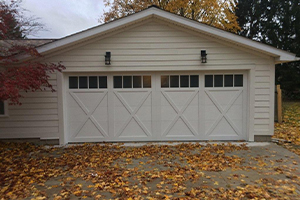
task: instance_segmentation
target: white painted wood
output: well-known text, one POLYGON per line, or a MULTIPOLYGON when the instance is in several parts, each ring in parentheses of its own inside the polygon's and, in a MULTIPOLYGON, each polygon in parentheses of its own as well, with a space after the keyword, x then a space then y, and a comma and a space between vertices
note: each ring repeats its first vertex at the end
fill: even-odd
POLYGON ((275 109, 275 66, 270 65, 270 107, 271 109, 269 111, 270 118, 269 119, 269 131, 272 133, 274 133, 274 126, 275 112, 274 107, 275 109))
POLYGON ((212 70, 237 70, 235 69, 243 70, 247 70, 253 68, 253 64, 235 65, 229 64, 231 65, 225 64, 213 65, 205 64, 205 66, 203 65, 187 66, 181 67, 183 66, 170 66, 172 65, 158 67, 157 65, 150 66, 134 67, 97 67, 99 68, 93 67, 70 67, 70 69, 69 70, 65 70, 65 72, 115 72, 132 71, 130 72, 143 71, 147 72, 152 71, 150 72, 158 71, 162 72, 163 71, 193 71, 197 70, 201 71, 212 70))
POLYGON ((64 78, 65 79, 63 74, 59 72, 57 72, 57 81, 58 89, 57 93, 59 94, 58 97, 58 111, 57 115, 59 122, 59 134, 58 132, 59 137, 59 141, 60 145, 62 145, 66 143, 65 132, 65 127, 64 114, 65 108, 64 104, 65 100, 64 101, 65 94, 64 96, 65 91, 65 87, 66 83, 64 82, 64 78))
MULTIPOLYGON (((59 136, 58 131, 58 125, 59 117, 58 119, 57 98, 57 93, 55 92, 53 93, 49 91, 38 91, 34 93, 30 92, 22 92, 21 94, 25 96, 25 98, 21 99, 22 105, 7 105, 7 112, 5 112, 9 115, 4 118, 0 118, 0 138, 51 138, 59 136)), ((56 79, 56 75, 50 74, 50 79, 52 80, 56 79)))
POLYGON ((233 140, 239 140, 243 139, 248 140, 247 133, 247 101, 248 97, 247 92, 247 74, 243 72, 244 76, 244 88, 205 88, 205 133, 208 138, 218 140, 218 139, 233 140))
MULTIPOLYGON (((127 130, 141 128, 145 133, 145 140, 177 140, 180 136, 162 137, 161 127, 165 126, 161 113, 161 102, 169 103, 169 109, 174 111, 174 116, 186 128, 192 135, 185 138, 186 140, 193 139, 212 139, 205 136, 205 127, 202 123, 211 116, 205 112, 205 89, 202 82, 198 90, 187 91, 188 94, 195 94, 195 98, 191 100, 191 104, 199 102, 197 115, 189 110, 193 105, 185 105, 188 111, 181 111, 174 99, 176 97, 171 97, 175 91, 167 90, 162 93, 158 77, 162 74, 198 73, 201 81, 205 80, 203 74, 207 72, 234 73, 240 70, 248 76, 246 81, 248 85, 242 94, 247 92, 248 96, 242 98, 248 108, 243 114, 247 114, 246 121, 246 140, 254 141, 254 135, 273 135, 273 114, 274 57, 260 52, 253 52, 252 48, 248 49, 201 33, 178 27, 156 20, 148 19, 109 33, 105 36, 101 35, 84 39, 80 43, 74 42, 71 46, 47 55, 45 61, 57 62, 62 61, 67 68, 64 72, 64 77, 60 77, 55 74, 50 74, 50 80, 58 91, 53 93, 48 90, 31 93, 22 93, 26 98, 21 106, 8 106, 9 118, 0 118, 0 138, 13 137, 39 137, 44 138, 59 137, 61 144, 69 141, 68 134, 71 130, 67 123, 69 114, 68 105, 69 99, 67 85, 69 72, 76 75, 85 74, 89 75, 98 74, 108 75, 107 104, 107 116, 108 126, 105 120, 101 120, 101 127, 97 126, 96 130, 104 129, 108 135, 104 138, 110 141, 121 141, 113 135, 119 133, 114 124, 114 118, 118 112, 123 112, 128 117, 121 122, 126 123, 130 119, 127 130), (143 104, 135 103, 143 108, 151 102, 151 119, 144 119, 138 112, 134 116, 134 109, 128 108, 132 100, 128 97, 123 97, 123 103, 119 102, 123 108, 119 111, 115 109, 118 96, 130 94, 130 91, 120 91, 112 89, 112 74, 151 74, 153 88, 144 93, 140 93, 140 98, 149 93, 148 97, 143 104), (104 66, 104 53, 109 49, 112 53, 112 65, 104 66), (206 49, 208 54, 208 64, 200 63, 200 49, 206 49), (198 116, 198 122, 197 126, 190 120, 191 116, 198 116), (41 127, 46 123, 46 127, 41 127), (106 125, 109 129, 105 130, 106 125)), ((225 107, 221 112, 223 117, 219 124, 236 126, 234 130, 239 130, 238 125, 233 125, 229 116, 225 117, 225 107)), ((94 126, 96 122, 88 113, 80 113, 83 117, 88 118, 88 126, 94 126)), ((132 137, 122 137, 123 141, 130 141, 132 137)), ((89 137, 84 141, 94 141, 95 138, 89 137)), ((219 139, 233 138, 228 136, 220 136, 219 139)), ((178 125, 171 120, 168 125, 178 125)), ((83 140, 74 138, 74 142, 83 140)), ((172 128, 164 127, 172 132, 172 128)), ((186 92, 182 90, 178 94, 186 92)), ((217 109, 215 114, 221 111, 217 109)), ((75 113, 81 110, 74 110, 75 113)), ((102 138, 97 138, 102 142, 102 138)))
MULTIPOLYGON (((93 75, 101 76, 105 75, 108 76, 108 89, 67 89, 65 94, 67 100, 66 121, 68 140, 67 142, 112 141, 150 141, 193 140, 247 140, 247 72, 235 72, 244 75, 244 87, 240 88, 204 88, 204 72, 187 72, 183 73, 177 72, 148 72, 147 74, 139 72, 131 73, 98 73, 93 75), (150 75, 152 80, 152 88, 127 89, 114 89, 112 84, 113 80, 113 76, 121 76, 123 75, 150 75), (200 79, 200 87, 194 88, 161 88, 160 81, 162 75, 181 75, 199 75, 200 79), (213 121, 212 127, 206 128, 207 122, 213 121), (205 103, 206 99, 205 96, 209 97, 211 103, 205 103)), ((85 73, 75 75, 85 76, 85 73)))
POLYGON ((67 91, 67 115, 66 126, 68 126, 68 135, 67 142, 80 142, 84 140, 82 139, 88 138, 92 140, 99 140, 103 138, 108 137, 108 112, 107 114, 108 108, 107 90, 95 91, 85 91, 77 90, 71 91, 67 91))

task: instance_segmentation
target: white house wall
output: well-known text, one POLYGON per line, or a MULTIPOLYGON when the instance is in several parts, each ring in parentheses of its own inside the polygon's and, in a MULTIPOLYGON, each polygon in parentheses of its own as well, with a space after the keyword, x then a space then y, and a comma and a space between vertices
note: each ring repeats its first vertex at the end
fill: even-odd
MULTIPOLYGON (((171 25, 167 25, 156 21, 148 21, 140 25, 122 30, 117 34, 95 41, 89 41, 84 44, 78 45, 72 50, 67 51, 48 58, 47 61, 52 62, 56 62, 61 61, 67 67, 66 72, 90 72, 113 71, 149 71, 162 70, 160 71, 173 70, 240 70, 253 68, 255 80, 249 80, 254 84, 249 86, 254 88, 254 119, 254 135, 272 135, 273 131, 274 79, 275 74, 274 61, 271 57, 260 55, 227 43, 220 43, 214 38, 196 33, 190 34, 187 30, 175 28, 171 25), (112 54, 112 65, 108 67, 104 65, 104 55, 107 50, 110 50, 112 54), (201 64, 200 59, 200 50, 204 48, 207 52, 208 64, 201 64)), ((26 98, 22 100, 23 106, 9 106, 9 118, 0 118, 0 137, 4 138, 8 137, 13 138, 26 137, 59 138, 58 105, 58 93, 42 92, 24 94, 26 98)), ((56 76, 51 76, 51 82, 56 85, 56 76)))
MULTIPOLYGON (((22 105, 8 105, 8 117, 0 117, 0 138, 30 138, 53 139, 58 139, 59 135, 58 134, 58 103, 57 92, 53 92, 46 90, 47 91, 27 92, 29 93, 24 92, 20 93, 26 98, 21 99, 22 105)), ((51 74, 49 82, 56 88, 57 83, 56 78, 56 74, 51 74)))

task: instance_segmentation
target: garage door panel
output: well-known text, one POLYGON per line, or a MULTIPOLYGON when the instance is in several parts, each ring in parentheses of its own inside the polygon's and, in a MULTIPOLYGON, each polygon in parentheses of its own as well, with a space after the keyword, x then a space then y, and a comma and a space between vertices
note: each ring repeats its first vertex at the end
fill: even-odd
POLYGON ((147 132, 148 131, 143 130, 139 124, 136 120, 132 118, 126 126, 126 127, 123 128, 119 136, 121 138, 132 138, 133 140, 138 137, 148 138, 146 137, 148 137, 147 132))
POLYGON ((195 131, 197 133, 199 133, 199 100, 199 95, 195 95, 194 99, 191 101, 190 105, 186 107, 187 108, 183 111, 183 115, 187 120, 195 131))
POLYGON ((188 107, 191 103, 192 102, 188 102, 192 96, 193 94, 195 97, 195 91, 190 91, 178 90, 176 91, 164 91, 163 90, 162 95, 167 101, 166 100, 164 104, 161 105, 168 105, 168 104, 172 106, 173 107, 177 108, 178 110, 182 110, 182 108, 188 104, 188 107))
POLYGON ((151 136, 151 129, 152 125, 149 121, 151 122, 152 116, 152 100, 151 102, 152 95, 151 91, 147 90, 141 91, 114 91, 114 125, 115 134, 113 135, 117 138, 132 138, 132 140, 136 140, 138 138, 142 137, 146 137, 146 138, 151 136))
POLYGON ((206 113, 205 120, 206 118, 205 126, 206 124, 205 130, 205 134, 209 136, 235 136, 242 135, 243 129, 243 98, 243 89, 223 89, 224 91, 217 89, 206 89, 205 92, 206 95, 205 100, 205 107, 206 113))
POLYGON ((149 133, 152 133, 152 97, 153 96, 149 95, 142 106, 139 108, 136 114, 136 115, 140 121, 149 131, 149 133))
POLYGON ((162 118, 161 131, 161 138, 178 136, 182 137, 187 136, 194 136, 198 135, 198 112, 199 108, 198 95, 199 90, 187 90, 183 89, 181 90, 163 90, 161 93, 161 114, 162 118))
POLYGON ((126 108, 120 100, 119 98, 115 97, 114 100, 114 132, 114 136, 118 136, 118 133, 120 133, 122 128, 123 127, 125 122, 131 117, 130 112, 130 108, 129 110, 127 109, 126 108))
POLYGON ((240 90, 229 91, 231 90, 224 90, 226 91, 220 90, 207 90, 206 93, 210 99, 211 99, 215 106, 220 107, 221 107, 222 110, 224 110, 229 106, 227 105, 231 105, 234 97, 236 96, 239 91, 240 90))
POLYGON ((85 123, 82 128, 80 128, 79 132, 77 134, 74 138, 76 139, 85 138, 104 138, 104 136, 101 132, 101 128, 100 131, 91 119, 88 119, 85 123))
POLYGON ((107 108, 108 102, 108 96, 106 95, 103 99, 102 101, 97 107, 94 111, 92 116, 97 120, 100 125, 104 128, 107 133, 108 131, 108 106, 107 108))
POLYGON ((178 118, 175 122, 174 120, 174 124, 175 125, 171 126, 169 130, 167 129, 164 134, 165 134, 165 137, 182 137, 189 136, 187 137, 194 136, 195 136, 193 129, 190 128, 191 125, 185 122, 180 118, 178 118))
POLYGON ((68 95, 68 105, 69 109, 68 110, 69 124, 68 129, 70 133, 69 138, 70 141, 79 141, 83 138, 89 138, 102 139, 108 136, 108 126, 107 95, 107 91, 99 92, 77 91, 79 92, 70 92, 68 95))
POLYGON ((216 119, 218 119, 219 118, 221 113, 219 109, 216 106, 209 96, 205 92, 205 134, 206 136, 209 132, 211 128, 212 130, 214 123, 215 125, 216 119))
POLYGON ((149 97, 149 92, 147 91, 115 91, 115 95, 116 95, 123 105, 123 106, 127 106, 128 109, 132 111, 131 112, 135 110, 137 108, 138 110, 141 106, 141 102, 142 104, 142 106, 147 106, 145 105, 151 106, 151 102, 145 102, 145 98, 147 99, 148 95, 149 97))
POLYGON ((243 107, 242 103, 243 101, 243 97, 242 92, 241 94, 238 98, 230 108, 227 112, 227 115, 238 129, 241 131, 243 130, 243 107))
POLYGON ((225 118, 222 118, 218 124, 216 126, 209 134, 209 136, 238 136, 239 134, 228 122, 225 118))

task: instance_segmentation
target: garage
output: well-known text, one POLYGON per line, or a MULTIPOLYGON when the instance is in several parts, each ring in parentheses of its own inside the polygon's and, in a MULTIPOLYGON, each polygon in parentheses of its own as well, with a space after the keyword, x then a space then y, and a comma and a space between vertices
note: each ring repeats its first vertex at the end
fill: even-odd
POLYGON ((67 74, 66 79, 66 103, 67 107, 66 114, 66 119, 68 142, 137 141, 183 141, 206 140, 247 140, 247 134, 247 106, 247 73, 242 71, 232 72, 176 72, 159 72, 94 74, 67 74))
POLYGON ((128 142, 151 141, 194 141, 223 140, 270 141, 274 131, 275 64, 300 60, 295 54, 275 48, 211 26, 176 15, 154 7, 151 7, 142 11, 114 21, 85 30, 38 47, 37 49, 44 57, 45 63, 61 63, 66 67, 61 73, 49 74, 50 81, 56 91, 42 91, 37 93, 27 92, 21 106, 3 105, 5 110, 0 117, 0 138, 33 138, 41 140, 48 140, 54 143, 63 145, 68 143, 85 142, 128 142))

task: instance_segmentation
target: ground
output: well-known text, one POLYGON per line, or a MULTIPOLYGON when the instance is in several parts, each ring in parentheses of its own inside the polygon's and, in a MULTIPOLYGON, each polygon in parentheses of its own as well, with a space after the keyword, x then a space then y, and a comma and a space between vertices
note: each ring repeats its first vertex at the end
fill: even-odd
POLYGON ((87 199, 300 199, 300 157, 291 151, 298 153, 299 137, 299 102, 286 104, 285 120, 284 124, 276 124, 276 133, 274 138, 282 139, 279 145, 274 143, 255 143, 251 144, 235 143, 170 143, 158 145, 152 144, 142 145, 138 143, 129 145, 97 144, 88 144, 54 148, 26 143, 0 143, 0 199, 87 199))
POLYGON ((280 139, 279 144, 299 155, 300 155, 300 102, 284 102, 283 106, 284 110, 283 119, 283 123, 275 123, 275 131, 273 138, 276 139, 280 139))

